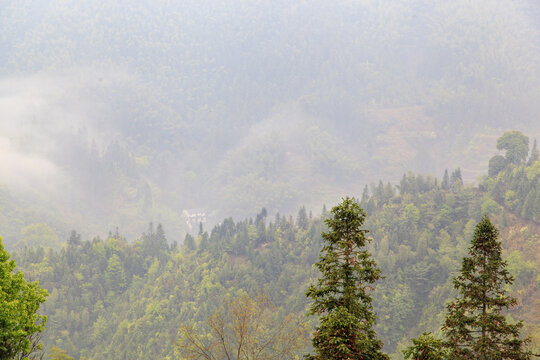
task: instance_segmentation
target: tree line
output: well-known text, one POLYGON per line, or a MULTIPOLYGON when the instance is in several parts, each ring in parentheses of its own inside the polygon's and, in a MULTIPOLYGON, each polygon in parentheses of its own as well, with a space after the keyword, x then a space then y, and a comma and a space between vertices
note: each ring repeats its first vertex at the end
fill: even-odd
MULTIPOLYGON (((278 324, 284 319, 298 319, 311 304, 305 294, 320 273, 314 265, 327 243, 326 236, 332 229, 326 221, 334 216, 324 208, 317 216, 301 208, 296 217, 271 216, 263 209, 255 218, 238 221, 226 219, 209 232, 201 228, 198 234, 188 235, 182 245, 168 241, 162 226, 152 226, 135 242, 129 243, 118 231, 110 232, 106 239, 82 240, 74 231, 63 249, 27 248, 14 254, 15 259, 28 277, 38 280, 50 295, 40 308, 49 318, 42 340, 45 349, 62 349, 77 358, 111 359, 120 358, 174 358, 179 355, 178 326, 191 326, 195 329, 205 328, 208 319, 221 312, 222 320, 231 314, 233 301, 249 293, 250 302, 245 300, 243 308, 265 308, 258 301, 258 294, 267 294, 267 325, 278 324)), ((533 314, 527 311, 537 298, 535 288, 538 272, 534 256, 538 227, 534 220, 524 221, 521 214, 493 196, 492 180, 497 181, 505 193, 520 186, 505 180, 508 173, 517 174, 519 167, 529 183, 536 187, 539 176, 536 171, 538 162, 523 161, 518 164, 510 164, 495 176, 485 178, 476 189, 462 184, 457 169, 448 179, 454 186, 446 187, 434 177, 409 173, 405 175, 398 190, 382 183, 368 187, 356 204, 367 211, 362 227, 371 231, 362 251, 371 254, 382 274, 372 292, 366 289, 379 320, 371 324, 371 329, 384 344, 384 351, 396 355, 409 346, 408 339, 424 331, 436 331, 447 311, 443 304, 453 299, 451 279, 467 254, 468 240, 473 238, 484 213, 497 223, 506 240, 508 270, 515 276, 515 283, 506 285, 524 306, 509 311, 512 316, 521 315, 524 320, 522 331, 532 336, 533 344, 537 343, 533 314)), ((324 325, 313 316, 300 326, 311 330, 324 325)), ((433 347, 442 339, 426 335, 415 340, 433 347)), ((300 356, 307 351, 299 345, 295 354, 300 356)))
MULTIPOLYGON (((381 278, 381 271, 366 247, 368 240, 363 224, 366 215, 355 200, 347 197, 343 202, 332 209, 329 217, 325 221, 330 231, 322 233, 323 245, 317 266, 321 274, 318 280, 308 288, 306 295, 311 301, 308 315, 316 315, 320 320, 313 333, 312 343, 315 354, 303 356, 308 360, 390 359, 382 350, 382 342, 377 336, 373 327, 377 319, 373 310, 371 292, 376 281, 381 278)), ((531 359, 533 353, 525 348, 530 339, 520 339, 521 322, 510 323, 501 312, 516 304, 516 299, 508 295, 505 286, 513 283, 513 278, 506 268, 506 264, 501 255, 501 244, 498 240, 498 232, 486 215, 476 226, 467 257, 463 258, 460 274, 452 280, 459 296, 448 304, 446 317, 442 328, 444 340, 435 339, 431 333, 424 333, 417 339, 413 339, 413 345, 403 351, 406 359, 420 360, 433 359, 531 359)), ((219 312, 207 321, 212 334, 209 338, 190 327, 181 327, 178 351, 185 359, 244 359, 283 359, 286 352, 289 356, 303 341, 302 333, 288 332, 295 341, 291 342, 283 338, 282 325, 276 330, 268 327, 266 336, 274 339, 268 356, 264 351, 265 345, 269 343, 261 339, 250 339, 257 336, 255 328, 260 327, 259 306, 244 304, 245 298, 233 299, 231 323, 234 341, 229 342, 224 319, 219 312), (287 348, 276 353, 275 344, 287 348)))

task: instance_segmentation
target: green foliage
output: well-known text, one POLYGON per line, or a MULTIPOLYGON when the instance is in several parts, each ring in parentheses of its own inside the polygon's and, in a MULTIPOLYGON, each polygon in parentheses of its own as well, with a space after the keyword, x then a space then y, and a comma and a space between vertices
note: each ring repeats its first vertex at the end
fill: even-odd
POLYGON ((126 285, 126 277, 124 271, 123 266, 117 254, 114 254, 109 258, 107 267, 104 276, 107 288, 110 289, 116 293, 118 293, 125 289, 126 285))
POLYGON ((529 138, 519 131, 509 131, 504 133, 501 137, 497 139, 497 149, 506 151, 505 157, 508 162, 515 164, 519 164, 525 161, 527 157, 529 150, 529 138))
POLYGON ((199 240, 206 239, 206 248, 192 249, 186 245, 180 248, 161 247, 161 251, 156 251, 158 231, 149 229, 137 242, 129 243, 121 236, 104 241, 98 238, 91 241, 73 242, 60 251, 27 248, 18 253, 21 262, 26 263, 28 272, 50 290, 51 294, 45 310, 52 319, 44 336, 46 349, 53 345, 66 349, 70 355, 115 360, 118 356, 134 359, 156 358, 161 359, 174 356, 173 339, 180 325, 190 323, 197 327, 202 326, 208 318, 217 311, 223 299, 243 291, 254 297, 261 293, 267 293, 274 304, 273 314, 283 320, 286 314, 303 314, 306 303, 304 293, 308 282, 315 274, 307 264, 312 264, 319 249, 322 224, 319 218, 308 219, 307 230, 300 229, 281 217, 276 218, 276 223, 264 222, 265 214, 263 210, 255 220, 234 221, 227 218, 209 233, 203 231, 199 240), (133 341, 140 345, 132 347, 133 341))
POLYGON ((537 142, 535 138, 533 145, 527 165, 529 166, 533 165, 536 161, 540 159, 540 152, 537 147, 537 142))
POLYGON ((186 234, 183 245, 188 249, 190 250, 194 250, 196 249, 196 245, 194 237, 191 234, 187 233, 186 234))
POLYGON ((47 317, 37 313, 41 304, 44 302, 48 294, 46 290, 40 288, 37 282, 26 282, 24 275, 21 271, 14 272, 16 265, 14 260, 9 260, 10 256, 5 250, 0 237, 0 360, 7 360, 12 359, 15 357, 25 359, 32 353, 40 350, 42 348, 37 344, 33 343, 36 333, 41 333, 45 328, 47 317))
MULTIPOLYGON (((153 226, 135 241, 129 241, 116 233, 106 240, 72 241, 65 249, 49 250, 41 248, 20 249, 14 255, 18 264, 26 274, 49 290, 50 295, 43 308, 50 320, 43 338, 45 350, 56 344, 73 356, 107 360, 120 358, 139 359, 174 359, 173 341, 180 325, 190 323, 197 327, 204 326, 206 319, 217 311, 224 298, 246 292, 253 298, 260 293, 267 293, 280 316, 293 313, 303 314, 307 306, 306 289, 319 275, 313 264, 317 261, 322 242, 321 233, 327 231, 323 219, 331 215, 323 209, 323 213, 308 217, 306 229, 302 213, 295 222, 294 216, 269 215, 263 210, 255 218, 237 221, 227 218, 208 232, 203 230, 196 240, 203 248, 185 242, 184 246, 164 246, 163 238, 153 226), (126 284, 117 288, 113 273, 121 279, 122 268, 126 284)), ((521 305, 511 310, 511 316, 524 320, 523 333, 532 336, 535 352, 540 342, 538 317, 533 308, 539 299, 537 270, 540 266, 537 254, 539 223, 520 217, 529 192, 538 188, 539 161, 532 165, 510 165, 494 178, 486 179, 478 188, 465 185, 451 190, 449 174, 447 189, 432 176, 407 173, 401 181, 406 186, 396 195, 384 183, 365 188, 361 203, 369 214, 363 225, 373 239, 366 246, 387 278, 378 282, 373 295, 373 310, 379 317, 374 329, 385 345, 384 350, 399 359, 410 338, 424 331, 438 329, 445 313, 444 304, 453 298, 451 278, 459 268, 468 246, 465 239, 470 239, 483 211, 489 211, 504 233, 504 249, 509 252, 508 269, 517 279, 510 289, 521 305), (513 208, 504 206, 504 194, 511 189, 513 208)), ((308 326, 312 329, 318 324, 312 319, 308 326)), ((540 206, 537 191, 534 209, 540 206)))
POLYGON ((448 354, 448 353, 444 347, 444 343, 443 340, 437 339, 431 333, 427 333, 423 332, 417 339, 412 339, 413 345, 408 347, 406 350, 403 350, 403 354, 406 360, 440 360, 451 359, 448 354))
POLYGON ((506 168, 508 162, 506 158, 500 155, 496 155, 489 160, 488 176, 490 177, 494 177, 499 173, 506 168))
POLYGON ((488 189, 492 198, 500 204, 506 207, 526 219, 540 222, 540 206, 538 201, 540 194, 540 160, 532 163, 510 166, 499 172, 495 178, 485 181, 483 186, 488 189))
MULTIPOLYGON (((147 1, 140 5, 119 6, 98 2, 72 3, 42 0, 37 6, 29 2, 1 2, 0 19, 2 26, 0 73, 18 84, 15 91, 4 85, 26 107, 26 88, 47 99, 52 83, 57 84, 54 100, 34 109, 37 121, 27 120, 18 129, 32 128, 55 145, 53 153, 44 155, 74 181, 60 190, 64 194, 38 205, 2 194, 0 222, 10 246, 20 239, 20 229, 31 223, 47 223, 61 234, 75 226, 96 233, 104 230, 97 224, 118 224, 131 239, 138 235, 142 220, 160 217, 172 235, 186 231, 179 215, 183 209, 201 205, 216 212, 216 222, 227 216, 243 217, 266 205, 271 211, 297 211, 297 204, 330 199, 376 177, 395 178, 395 171, 414 165, 424 171, 439 164, 461 161, 467 170, 477 170, 486 160, 466 152, 464 144, 476 146, 475 135, 485 136, 497 128, 512 126, 531 127, 537 116, 539 64, 535 10, 528 11, 531 0, 504 1, 476 0, 473 6, 464 0, 418 0, 413 3, 394 0, 347 1, 229 2, 221 0, 213 6, 193 0, 180 3, 147 1), (98 103, 103 105, 92 112, 92 125, 63 127, 62 131, 51 131, 47 114, 69 114, 66 118, 81 118, 76 112, 98 103), (120 141, 107 142, 111 127, 117 130, 120 141), (58 205, 60 197, 70 199, 69 205, 58 205), (84 189, 85 197, 68 189, 84 189)), ((20 138, 9 139, 25 148, 34 143, 22 129, 20 138)))
POLYGON ((35 223, 37 224, 32 224, 25 227, 21 230, 21 239, 15 245, 15 247, 21 248, 25 246, 31 246, 35 247, 40 246, 52 247, 57 249, 61 247, 61 244, 59 240, 58 236, 52 228, 46 224, 40 223, 35 223))
POLYGON ((489 197, 488 196, 481 204, 481 210, 483 214, 492 215, 497 215, 500 210, 500 207, 498 203, 489 197))
POLYGON ((450 179, 450 189, 456 192, 463 186, 463 182, 460 168, 458 168, 451 174, 450 179))
POLYGON ((458 298, 447 305, 447 314, 443 328, 447 340, 445 344, 451 352, 452 358, 467 359, 530 359, 532 354, 523 348, 529 340, 519 340, 519 334, 523 323, 510 324, 506 318, 501 312, 503 308, 507 309, 516 304, 516 299, 506 294, 505 285, 513 283, 513 279, 506 268, 506 262, 502 260, 501 251, 501 244, 498 240, 498 232, 486 215, 476 226, 469 250, 469 256, 464 258, 459 275, 454 278, 454 286, 458 292, 458 298))
POLYGON ((306 294, 313 302, 310 306, 309 314, 319 316, 320 325, 316 327, 313 342, 315 354, 306 357, 310 359, 349 359, 354 358, 387 359, 387 355, 381 353, 382 341, 376 338, 376 334, 373 329, 376 319, 372 306, 371 287, 381 276, 380 270, 366 248, 367 243, 366 230, 362 228, 366 216, 355 200, 347 197, 338 205, 332 208, 330 217, 324 220, 330 230, 322 234, 324 242, 319 261, 315 264, 322 274, 316 285, 309 286, 306 294))
POLYGON ((51 349, 49 354, 48 359, 53 360, 74 360, 76 359, 72 357, 67 354, 66 351, 53 345, 51 349))

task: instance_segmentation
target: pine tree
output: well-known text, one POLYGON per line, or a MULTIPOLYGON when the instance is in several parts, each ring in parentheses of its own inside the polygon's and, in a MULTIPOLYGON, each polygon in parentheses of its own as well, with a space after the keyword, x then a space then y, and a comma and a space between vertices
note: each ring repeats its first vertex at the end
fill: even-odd
POLYGON ((368 186, 366 184, 365 187, 364 187, 360 203, 361 208, 366 206, 368 202, 370 197, 369 194, 368 186))
POLYGON ((127 284, 126 277, 123 265, 120 259, 117 254, 114 254, 109 258, 107 268, 104 275, 107 288, 115 293, 119 293, 124 290, 127 284))
POLYGON ((387 355, 381 352, 382 342, 376 338, 376 334, 373 329, 376 319, 372 306, 371 287, 381 276, 381 272, 369 253, 364 249, 368 240, 366 236, 367 231, 361 228, 365 218, 365 213, 355 200, 347 197, 342 203, 332 209, 329 218, 324 221, 329 226, 329 232, 322 234, 324 242, 319 259, 316 265, 322 274, 316 285, 312 284, 305 295, 313 300, 309 314, 319 316, 320 324, 316 329, 312 342, 315 350, 315 355, 307 355, 306 359, 322 360, 333 359, 339 360, 354 359, 388 359, 387 355))
POLYGON ((449 359, 447 351, 444 346, 444 342, 441 340, 434 337, 433 334, 424 332, 416 339, 412 339, 413 345, 402 351, 405 359, 409 360, 442 360, 449 359))
POLYGON ((168 249, 168 245, 166 237, 162 224, 158 224, 155 235, 155 246, 160 250, 166 250, 168 249))
POLYGON ((536 198, 537 198, 535 189, 531 189, 525 199, 521 213, 522 217, 526 219, 532 220, 534 217, 534 209, 536 198))
POLYGON ((195 250, 196 248, 195 240, 191 234, 187 233, 186 234, 184 242, 184 246, 188 248, 187 249, 191 250, 195 250))
POLYGON ((305 206, 302 206, 298 212, 296 219, 296 222, 297 226, 305 230, 308 227, 309 223, 309 222, 305 206))
POLYGON ((441 188, 444 190, 449 190, 450 186, 450 183, 448 171, 446 168, 445 171, 441 185, 441 188))
POLYGON ((523 323, 509 324, 501 312, 503 308, 507 309, 516 304, 516 300, 506 294, 505 285, 513 283, 513 279, 506 268, 506 262, 501 259, 501 244, 498 240, 498 231, 485 215, 475 229, 468 257, 463 258, 462 267, 460 273, 454 280, 454 286, 459 292, 458 298, 447 305, 447 315, 443 327, 443 331, 447 339, 446 344, 451 353, 451 358, 456 359, 502 360, 507 359, 530 359, 531 354, 523 349, 528 340, 519 340, 519 333, 523 323))
POLYGON ((450 188, 453 192, 457 192, 463 185, 462 174, 461 175, 461 170, 459 167, 453 172, 452 173, 450 179, 450 188))
POLYGON ((400 182, 399 188, 400 192, 401 196, 402 195, 408 192, 408 180, 405 173, 403 176, 400 182))

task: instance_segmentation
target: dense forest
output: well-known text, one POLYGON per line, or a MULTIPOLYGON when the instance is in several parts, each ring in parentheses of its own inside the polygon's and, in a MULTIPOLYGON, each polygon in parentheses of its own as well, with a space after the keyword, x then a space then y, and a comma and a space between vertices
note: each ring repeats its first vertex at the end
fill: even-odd
MULTIPOLYGON (((239 221, 227 218, 209 231, 201 226, 196 237, 187 234, 182 242, 168 240, 163 226, 153 224, 135 241, 127 241, 117 229, 104 239, 83 240, 75 230, 62 248, 27 247, 15 253, 15 260, 24 273, 50 292, 41 310, 48 315, 47 329, 43 338, 46 349, 64 349, 70 356, 97 359, 174 359, 179 328, 185 324, 202 323, 230 297, 245 294, 251 296, 266 295, 276 307, 275 317, 282 318, 290 314, 304 315, 308 302, 305 295, 308 285, 319 276, 313 265, 318 257, 322 242, 321 233, 326 230, 323 220, 328 216, 326 207, 315 215, 302 206, 295 216, 270 215, 265 208, 254 217, 239 221)), ((484 214, 488 215, 500 230, 504 257, 516 282, 508 289, 518 300, 518 305, 507 314, 510 319, 524 319, 524 334, 532 337, 532 349, 538 353, 540 342, 539 302, 540 162, 535 144, 530 152, 528 138, 518 132, 508 132, 498 139, 498 146, 506 153, 490 160, 489 175, 484 176, 477 186, 463 185, 460 168, 446 173, 440 178, 408 172, 396 186, 381 181, 365 188, 357 203, 368 212, 364 227, 372 239, 368 246, 385 278, 378 281, 373 294, 375 311, 378 317, 375 329, 384 343, 384 350, 398 359, 411 338, 425 331, 439 333, 446 302, 455 295, 451 282, 467 249, 475 226, 484 214)), ((308 319, 308 327, 315 327, 315 319, 308 319)))
MULTIPOLYGON (((325 327, 313 316, 305 316, 316 296, 308 288, 323 277, 318 266, 334 208, 342 199, 357 211, 368 234, 358 243, 373 255, 376 271, 368 288, 376 318, 367 316, 375 354, 400 360, 413 339, 437 345, 444 335, 446 305, 460 292, 453 284, 480 221, 488 228, 485 215, 499 229, 503 257, 515 281, 504 286, 518 304, 503 314, 510 323, 523 319, 522 335, 531 337, 531 350, 540 354, 540 161, 537 140, 540 139, 540 3, 537 0, 0 0, 0 280, 11 282, 11 296, 41 286, 33 305, 43 303, 34 318, 46 320, 46 331, 31 340, 55 360, 179 359, 186 336, 208 330, 209 321, 220 321, 242 308, 261 312, 261 324, 287 324, 285 329, 298 336, 289 349, 282 349, 287 359, 323 351, 302 341, 325 327), (13 273, 14 263, 29 281, 25 286, 22 274, 13 273)), ((14 303, 0 309, 0 321, 22 324, 30 319, 14 303), (26 321, 9 318, 15 312, 26 321)))
POLYGON ((194 0, 175 2, 149 0, 106 3, 93 0, 38 0, 0 2, 0 148, 9 161, 0 162, 0 222, 8 248, 28 238, 26 227, 47 224, 51 229, 40 228, 44 236, 64 238, 74 226, 87 238, 117 226, 131 239, 141 234, 150 220, 164 225, 169 235, 179 239, 188 228, 181 214, 184 209, 204 208, 209 215, 210 226, 229 216, 245 218, 266 207, 269 212, 295 212, 301 204, 316 210, 345 193, 360 193, 364 184, 381 177, 397 183, 402 172, 441 174, 445 168, 461 167, 464 182, 470 182, 483 173, 497 137, 508 128, 523 130, 539 139, 540 12, 537 0, 422 0, 310 1, 222 0, 209 3, 194 0))

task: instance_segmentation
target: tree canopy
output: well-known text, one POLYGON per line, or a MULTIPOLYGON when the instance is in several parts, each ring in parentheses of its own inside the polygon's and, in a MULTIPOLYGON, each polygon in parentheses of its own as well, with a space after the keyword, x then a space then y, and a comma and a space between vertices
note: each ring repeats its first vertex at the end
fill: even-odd
MULTIPOLYGON (((253 297, 262 292, 268 294, 278 314, 304 313, 309 301, 305 296, 307 288, 320 273, 315 266, 322 243, 321 233, 329 232, 323 220, 332 214, 324 208, 308 218, 308 226, 304 230, 290 213, 269 215, 263 211, 255 217, 236 221, 226 217, 220 224, 197 235, 183 245, 160 248, 156 228, 131 241, 117 234, 112 238, 75 240, 62 249, 23 248, 14 253, 16 263, 28 278, 36 279, 51 293, 44 307, 49 319, 43 338, 44 349, 56 345, 72 356, 106 360, 127 359, 174 359, 173 341, 180 325, 192 322, 202 326, 207 318, 216 312, 225 297, 244 291, 253 297), (119 279, 122 286, 113 280, 119 279)), ((386 278, 378 282, 373 294, 373 307, 378 319, 374 329, 385 346, 384 350, 399 359, 411 336, 438 329, 446 311, 444 304, 453 299, 451 278, 460 267, 476 226, 485 212, 501 230, 504 248, 508 250, 508 270, 517 280, 507 289, 521 304, 509 310, 511 317, 525 321, 521 333, 532 338, 531 349, 540 354, 540 330, 535 306, 540 296, 537 285, 540 266, 537 249, 540 232, 540 186, 540 160, 530 164, 510 165, 493 178, 487 176, 477 188, 466 185, 450 189, 450 169, 445 186, 434 176, 408 172, 402 179, 403 187, 392 195, 376 183, 365 188, 360 205, 368 213, 362 226, 373 238, 365 247, 373 256, 386 278)), ((310 329, 318 324, 315 316, 310 319, 310 329)), ((181 239, 167 231, 167 240, 181 239)))
POLYGON ((40 306, 45 300, 48 294, 46 290, 40 288, 37 282, 26 282, 24 275, 21 271, 14 272, 16 265, 14 260, 10 260, 10 255, 4 248, 1 237, 0 239, 0 360, 6 360, 11 359, 20 354, 23 354, 23 360, 34 350, 40 350, 39 346, 33 347, 32 341, 34 334, 42 332, 45 328, 46 316, 37 313, 40 306))
POLYGON ((371 255, 365 248, 368 241, 366 236, 367 230, 362 228, 366 214, 354 199, 347 197, 341 203, 333 208, 330 217, 325 221, 330 230, 322 234, 324 243, 317 266, 321 273, 320 279, 309 287, 306 294, 313 302, 310 307, 310 314, 319 316, 320 325, 316 327, 312 342, 316 353, 307 357, 314 360, 335 359, 388 359, 387 355, 381 353, 382 343, 377 337, 373 327, 376 320, 372 305, 371 287, 381 276, 381 271, 377 266, 371 255))
POLYGON ((509 131, 504 133, 501 137, 497 139, 497 149, 506 151, 505 157, 510 163, 518 164, 526 160, 529 150, 529 138, 519 131, 509 131))
POLYGON ((408 347, 407 349, 403 351, 404 358, 408 360, 443 360, 447 359, 449 360, 447 351, 444 347, 444 342, 441 340, 436 338, 430 333, 423 333, 416 339, 412 339, 413 345, 408 347))
POLYGON ((296 353, 305 347, 307 340, 305 323, 295 316, 291 315, 286 316, 282 319, 278 318, 274 307, 265 296, 259 296, 254 299, 245 294, 226 300, 224 305, 207 319, 205 326, 198 328, 191 324, 183 324, 179 330, 179 338, 176 345, 176 353, 181 359, 192 360, 279 360, 293 358, 296 353))
POLYGON ((519 339, 522 322, 511 324, 501 312, 516 304, 516 299, 506 294, 505 285, 513 283, 513 278, 506 268, 506 264, 501 255, 501 244, 498 240, 498 232, 487 216, 484 216, 475 229, 469 250, 469 256, 464 258, 460 273, 454 280, 454 286, 459 294, 457 299, 447 305, 447 314, 443 328, 447 340, 446 345, 451 352, 452 358, 489 360, 494 359, 529 359, 532 355, 523 348, 527 341, 519 339))

